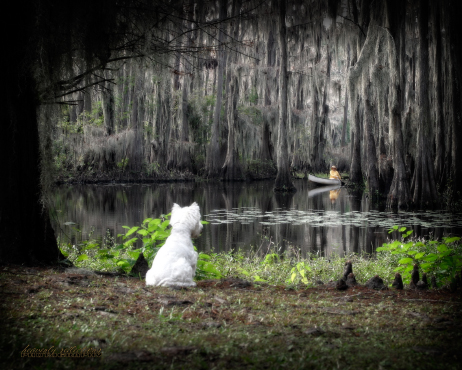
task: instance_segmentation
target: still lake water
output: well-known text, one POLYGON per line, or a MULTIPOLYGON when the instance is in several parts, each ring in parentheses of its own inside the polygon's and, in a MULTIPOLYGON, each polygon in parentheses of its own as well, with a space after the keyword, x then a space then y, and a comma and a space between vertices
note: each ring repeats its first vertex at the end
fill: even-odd
POLYGON ((252 248, 265 253, 269 247, 278 247, 281 252, 292 246, 300 249, 303 255, 307 252, 319 252, 325 255, 336 253, 341 255, 352 252, 374 252, 375 248, 382 245, 390 236, 387 231, 394 224, 414 229, 414 235, 439 238, 449 235, 462 236, 462 214, 452 215, 443 211, 422 211, 393 213, 380 211, 372 205, 366 195, 358 196, 349 193, 346 188, 321 191, 306 180, 295 180, 294 184, 298 190, 294 195, 283 195, 272 193, 273 181, 226 183, 203 183, 199 182, 147 184, 67 185, 56 188, 52 200, 52 224, 61 240, 75 244, 90 238, 102 238, 106 235, 114 236, 126 231, 122 226, 139 226, 144 219, 150 217, 156 218, 171 211, 173 202, 185 207, 195 201, 200 205, 202 219, 211 222, 204 226, 203 234, 194 242, 198 250, 207 252, 212 250, 216 252, 252 248))

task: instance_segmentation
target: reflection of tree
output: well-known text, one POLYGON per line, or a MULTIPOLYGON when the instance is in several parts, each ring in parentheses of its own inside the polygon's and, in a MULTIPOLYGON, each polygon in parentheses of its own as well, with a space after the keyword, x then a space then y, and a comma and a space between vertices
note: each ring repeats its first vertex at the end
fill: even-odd
MULTIPOLYGON (((286 249, 286 240, 289 235, 289 225, 290 224, 286 223, 276 225, 276 239, 275 237, 276 244, 280 246, 280 254, 284 253, 286 249)), ((292 201, 294 197, 294 193, 288 192, 275 192, 274 197, 277 207, 283 209, 287 209, 291 207, 292 201)))
MULTIPOLYGON (((239 201, 242 190, 242 184, 240 183, 231 182, 222 188, 222 195, 225 205, 226 210, 230 211, 234 208, 238 208, 239 201)), ((219 225, 226 227, 226 236, 224 248, 225 252, 233 249, 233 245, 238 241, 239 230, 234 231, 234 222, 232 223, 228 223, 224 225, 219 225)))
MULTIPOLYGON (((344 254, 347 252, 346 232, 346 227, 344 223, 342 223, 341 230, 342 247, 344 254)), ((342 216, 345 212, 345 202, 346 202, 345 198, 341 198, 340 203, 340 213, 342 216)))
MULTIPOLYGON (((359 227, 351 224, 350 229, 350 252, 359 252, 359 227)), ((350 195, 353 195, 348 199, 350 199, 351 211, 360 211, 361 206, 360 195, 361 194, 355 193, 354 192, 350 195)))

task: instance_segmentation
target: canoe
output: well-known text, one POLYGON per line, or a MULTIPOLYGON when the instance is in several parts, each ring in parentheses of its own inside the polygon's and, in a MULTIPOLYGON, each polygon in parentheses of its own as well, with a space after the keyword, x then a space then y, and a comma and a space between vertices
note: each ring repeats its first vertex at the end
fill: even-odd
POLYGON ((320 178, 312 175, 309 175, 308 177, 309 181, 315 182, 316 183, 320 185, 342 185, 341 180, 335 179, 320 178))
POLYGON ((308 198, 311 198, 319 194, 324 192, 329 191, 340 189, 341 185, 337 184, 338 185, 333 185, 321 186, 315 189, 311 190, 308 191, 308 198))

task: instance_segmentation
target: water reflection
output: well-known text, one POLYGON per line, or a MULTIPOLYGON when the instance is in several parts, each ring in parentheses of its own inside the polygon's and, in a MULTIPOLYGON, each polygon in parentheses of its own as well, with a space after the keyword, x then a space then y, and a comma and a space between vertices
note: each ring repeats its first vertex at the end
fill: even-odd
POLYGON ((441 212, 412 212, 396 214, 380 211, 371 204, 366 195, 349 194, 346 188, 332 187, 314 188, 306 181, 298 179, 295 183, 298 190, 295 194, 276 194, 272 192, 273 181, 246 183, 184 183, 62 186, 56 189, 53 199, 53 224, 58 235, 74 244, 83 239, 88 239, 93 229, 92 237, 114 236, 125 231, 122 227, 138 225, 147 217, 157 217, 170 211, 174 202, 184 206, 196 201, 200 205, 202 216, 211 223, 205 226, 202 236, 195 241, 199 251, 226 251, 239 248, 246 250, 252 247, 265 252, 268 247, 276 245, 283 251, 290 245, 301 249, 303 254, 307 252, 335 253, 364 252, 371 253, 386 241, 388 236, 387 229, 396 224, 413 228, 415 235, 441 237, 445 235, 462 235, 462 217, 441 212), (73 228, 78 228, 82 233, 76 232, 73 228), (76 225, 65 224, 73 221, 76 225))

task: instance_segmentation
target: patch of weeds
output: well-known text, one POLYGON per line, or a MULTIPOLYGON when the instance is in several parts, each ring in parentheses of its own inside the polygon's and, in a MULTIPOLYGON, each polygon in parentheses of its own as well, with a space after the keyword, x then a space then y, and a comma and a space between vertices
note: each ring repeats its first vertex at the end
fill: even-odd
POLYGON ((461 272, 462 264, 462 247, 459 237, 444 237, 442 241, 434 240, 414 240, 409 238, 413 231, 409 230, 405 227, 400 227, 395 225, 389 230, 389 234, 398 230, 401 234, 401 240, 396 240, 389 243, 385 243, 382 247, 377 248, 377 252, 387 252, 400 258, 397 262, 402 266, 396 267, 393 271, 402 273, 404 283, 409 283, 411 279, 411 272, 417 263, 421 270, 429 275, 435 276, 439 286, 452 283, 456 283, 456 275, 461 272))

